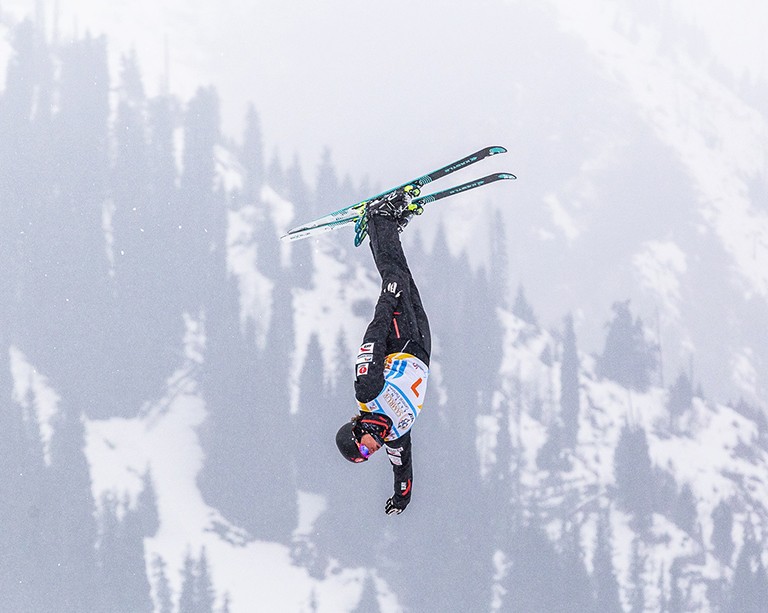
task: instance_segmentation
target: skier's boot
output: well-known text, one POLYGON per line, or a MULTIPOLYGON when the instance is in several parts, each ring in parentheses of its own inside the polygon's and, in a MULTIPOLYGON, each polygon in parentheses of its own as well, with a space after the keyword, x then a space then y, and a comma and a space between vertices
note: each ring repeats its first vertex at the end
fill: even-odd
POLYGON ((405 228, 414 214, 419 215, 423 212, 423 208, 420 204, 412 202, 414 197, 418 196, 420 192, 418 188, 410 186, 396 190, 379 199, 369 202, 367 206, 367 215, 378 215, 391 218, 397 221, 398 225, 398 230, 401 231, 405 228))

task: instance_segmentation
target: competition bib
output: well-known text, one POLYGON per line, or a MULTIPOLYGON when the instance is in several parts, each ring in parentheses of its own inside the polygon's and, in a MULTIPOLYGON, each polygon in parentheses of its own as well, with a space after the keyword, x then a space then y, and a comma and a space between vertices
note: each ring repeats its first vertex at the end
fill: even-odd
POLYGON ((411 354, 405 353, 394 353, 385 357, 384 374, 385 381, 383 389, 375 399, 368 403, 358 402, 361 411, 384 414, 391 419, 393 426, 391 433, 385 440, 390 441, 396 439, 407 433, 421 410, 427 385, 428 371, 426 364, 411 354))

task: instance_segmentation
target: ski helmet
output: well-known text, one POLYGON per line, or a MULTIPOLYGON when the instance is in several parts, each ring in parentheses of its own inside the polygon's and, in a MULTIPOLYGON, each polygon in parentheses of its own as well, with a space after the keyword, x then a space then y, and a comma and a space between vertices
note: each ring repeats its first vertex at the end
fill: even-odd
POLYGON ((354 424, 351 422, 346 422, 338 431, 336 437, 336 444, 341 454, 348 460, 355 463, 365 462, 368 459, 360 451, 357 440, 353 431, 354 424))

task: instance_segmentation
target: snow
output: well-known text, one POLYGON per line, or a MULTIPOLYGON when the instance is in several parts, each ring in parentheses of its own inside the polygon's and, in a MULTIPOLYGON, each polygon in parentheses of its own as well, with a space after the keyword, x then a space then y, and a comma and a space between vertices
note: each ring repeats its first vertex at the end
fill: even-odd
POLYGON ((241 328, 244 329, 248 320, 253 323, 258 346, 263 348, 266 342, 266 337, 270 324, 272 312, 272 293, 275 283, 259 270, 258 250, 255 238, 255 232, 259 223, 263 223, 263 211, 252 205, 247 205, 237 211, 228 211, 227 244, 227 269, 229 274, 237 277, 240 300, 240 318, 241 328))
POLYGON ((680 318, 680 306, 682 301, 681 290, 681 278, 687 270, 687 257, 681 248, 673 241, 664 241, 654 240, 645 242, 642 246, 642 250, 634 256, 633 261, 640 284, 655 297, 656 303, 669 320, 676 323, 680 318))
POLYGON ((53 431, 53 422, 58 413, 58 404, 61 399, 51 386, 47 378, 39 372, 28 360, 25 354, 12 345, 9 350, 10 368, 13 381, 12 399, 25 410, 28 417, 34 416, 38 424, 43 448, 44 460, 49 466, 51 461, 50 446, 53 431))
POLYGON ((556 227, 561 230, 569 244, 577 239, 583 230, 575 217, 564 206, 556 194, 548 194, 544 199, 545 204, 549 207, 553 222, 556 227))
POLYGON ((759 389, 759 381, 758 372, 755 364, 756 360, 753 349, 745 346, 736 351, 731 357, 730 364, 731 378, 737 389, 741 390, 746 396, 752 398, 755 394, 755 390, 759 389))
POLYGON ((238 160, 236 155, 232 150, 221 145, 216 145, 214 152, 216 174, 220 188, 230 193, 234 190, 242 190, 244 181, 244 170, 238 160))
POLYGON ((294 538, 301 537, 307 537, 311 535, 315 523, 320 516, 327 509, 327 500, 324 496, 310 492, 302 491, 298 491, 298 524, 293 534, 294 538))
MULTIPOLYGON (((496 462, 496 456, 495 452, 496 442, 500 434, 504 434, 500 432, 499 421, 494 415, 481 415, 476 417, 476 428, 477 432, 476 445, 480 475, 481 479, 485 479, 496 462)), ((509 436, 509 432, 505 434, 509 436)))

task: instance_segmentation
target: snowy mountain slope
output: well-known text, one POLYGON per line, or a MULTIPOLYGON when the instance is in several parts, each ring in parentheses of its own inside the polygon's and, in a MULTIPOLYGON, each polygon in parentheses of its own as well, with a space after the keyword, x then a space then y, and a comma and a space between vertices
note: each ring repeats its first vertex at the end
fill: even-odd
MULTIPOLYGON (((213 582, 220 597, 227 595, 231 601, 229 610, 247 612, 259 610, 304 611, 313 603, 317 611, 350 611, 358 602, 367 570, 336 568, 322 580, 312 579, 305 570, 292 563, 290 546, 253 540, 247 533, 226 521, 219 513, 204 502, 196 482, 197 476, 205 460, 196 431, 207 417, 205 403, 197 389, 195 374, 205 351, 204 323, 188 319, 184 364, 168 381, 167 395, 147 404, 141 417, 134 419, 93 420, 86 422, 87 442, 85 451, 90 465, 94 499, 101 502, 107 497, 135 505, 143 486, 142 478, 148 471, 157 494, 158 532, 144 541, 147 576, 153 578, 153 561, 160 557, 170 570, 168 579, 174 593, 181 592, 181 575, 175 572, 183 567, 185 557, 205 551, 213 582)), ((300 515, 299 536, 311 533, 316 501, 299 493, 300 515)), ((381 610, 398 610, 396 598, 385 584, 378 580, 381 610)), ((44 385, 37 393, 46 392, 44 385)))
MULTIPOLYGON (((400 611, 395 592, 368 569, 346 569, 331 561, 331 568, 320 581, 292 561, 290 546, 254 540, 247 532, 231 524, 215 509, 205 504, 196 481, 205 459, 196 430, 207 420, 207 411, 196 382, 196 373, 205 359, 205 322, 186 317, 185 362, 168 380, 166 396, 146 403, 139 418, 86 422, 86 453, 90 466, 94 499, 100 501, 107 497, 135 504, 143 486, 142 478, 148 471, 157 492, 158 533, 144 542, 147 577, 153 577, 153 561, 160 557, 171 571, 182 569, 186 556, 205 551, 217 594, 230 597, 230 611, 276 610, 334 612, 351 610, 358 604, 366 577, 373 577, 381 611, 400 611)), ((250 205, 229 213, 228 221, 228 271, 237 278, 241 293, 241 319, 256 324, 257 340, 262 342, 271 318, 273 283, 259 270, 254 228, 263 221, 263 210, 269 214, 280 234, 294 206, 266 186, 262 195, 265 207, 260 211, 250 205)), ((360 278, 346 290, 340 276, 348 267, 334 258, 320 245, 315 254, 317 266, 316 289, 296 294, 296 349, 291 372, 300 372, 310 334, 318 334, 332 350, 342 324, 364 326, 362 319, 349 313, 350 306, 377 290, 369 279, 360 278)), ((311 542, 314 522, 326 504, 321 496, 298 491, 299 521, 293 534, 296 540, 311 542)), ((181 575, 171 572, 168 578, 175 594, 181 591, 181 575)), ((19 365, 17 374, 21 386, 28 377, 19 365)), ((298 393, 298 381, 293 380, 294 395, 298 393)))
MULTIPOLYGON (((570 467, 555 472, 541 468, 541 455, 559 411, 560 338, 501 310, 502 352, 497 362, 500 385, 491 414, 478 418, 478 448, 484 475, 498 467, 499 439, 508 434, 515 450, 513 469, 519 477, 520 501, 543 514, 549 539, 563 544, 566 533, 578 532, 587 571, 593 570, 598 554, 594 540, 601 521, 607 521, 620 597, 627 609, 637 587, 637 572, 642 578, 643 600, 651 609, 670 599, 674 589, 684 589, 689 603, 699 610, 710 610, 709 584, 731 576, 733 565, 717 559, 713 552, 713 510, 724 500, 733 508, 732 539, 738 552, 748 531, 762 538, 768 514, 765 490, 768 459, 756 423, 727 406, 697 398, 680 418, 671 422, 667 409, 668 391, 655 386, 643 395, 598 377, 592 357, 580 353, 581 408, 576 446, 566 453, 570 467), (646 433, 652 466, 670 477, 678 491, 688 485, 695 497, 696 531, 681 527, 671 513, 653 512, 647 531, 639 531, 633 518, 617 501, 616 451, 626 424, 646 433), (670 577, 670 568, 681 566, 680 576, 670 577)), ((209 416, 196 379, 206 358, 205 320, 186 317, 183 362, 168 381, 164 396, 148 401, 137 418, 86 421, 86 453, 91 472, 93 498, 100 503, 108 499, 135 505, 148 472, 157 495, 158 531, 143 542, 148 577, 152 578, 154 560, 164 559, 173 592, 180 592, 180 571, 187 555, 204 551, 219 598, 229 595, 231 611, 251 611, 253 601, 270 610, 350 611, 358 605, 368 576, 373 576, 380 610, 402 611, 397 591, 368 568, 345 568, 333 562, 321 580, 296 563, 287 544, 255 540, 204 501, 196 479, 206 461, 197 432, 209 416)), ((326 239, 310 242, 313 274, 310 285, 293 294, 295 342, 290 372, 300 372, 312 335, 321 337, 327 374, 335 372, 337 340, 354 344, 365 323, 363 313, 378 289, 365 253, 353 259, 339 243, 326 239)), ((255 236, 266 212, 273 220, 276 237, 290 221, 295 206, 267 186, 262 192, 263 209, 248 205, 228 213, 228 271, 240 281, 241 321, 257 322, 263 337, 271 319, 276 285, 261 267, 255 236)), ((14 352, 13 371, 16 398, 35 410, 42 425, 50 422, 57 409, 57 395, 22 354, 14 352)), ((293 538, 312 544, 314 524, 327 502, 322 495, 298 491, 299 517, 293 538)), ((437 362, 434 395, 438 406, 446 401, 437 362)), ((498 555, 495 585, 501 586, 509 569, 498 555)), ((498 610, 504 610, 505 596, 500 586, 496 591, 498 610)), ((665 246, 650 245, 663 254, 665 246)), ((667 247, 672 262, 678 256, 667 247)))
MULTIPOLYGON (((664 350, 667 381, 695 355, 696 375, 708 390, 737 390, 760 403, 765 384, 764 269, 753 265, 743 244, 753 240, 752 257, 762 265, 763 216, 751 193, 762 194, 760 136, 765 120, 683 54, 679 65, 656 60, 645 52, 655 44, 653 31, 626 29, 626 14, 616 10, 588 54, 568 48, 581 76, 595 76, 590 57, 600 57, 601 79, 586 81, 593 94, 573 90, 573 119, 556 121, 549 148, 530 149, 527 178, 508 213, 513 220, 514 281, 521 279, 551 322, 573 308, 578 323, 603 341, 604 312, 611 301, 631 296, 656 332, 664 350), (731 157, 724 166, 740 176, 733 181, 710 182, 701 169, 731 157), (718 125, 710 125, 706 106, 717 112, 718 125), (755 157, 754 163, 741 155, 741 142, 755 157), (723 202, 736 204, 733 218, 723 202), (676 95, 692 109, 686 114, 676 95)), ((540 468, 539 456, 549 443, 559 395, 558 335, 530 329, 515 317, 503 311, 504 341, 493 414, 479 417, 478 448, 486 474, 493 470, 504 417, 517 452, 523 500, 536 504, 548 520, 547 533, 556 544, 576 525, 589 570, 596 564, 595 535, 607 516, 623 603, 629 604, 638 571, 649 607, 672 597, 671 567, 683 565, 680 578, 697 609, 707 610, 707 583, 732 577, 734 561, 715 558, 713 509, 726 500, 735 514, 731 536, 737 552, 749 532, 764 540, 766 456, 757 422, 718 402, 696 398, 680 419, 669 420, 665 384, 640 394, 599 378, 588 349, 580 355, 582 402, 577 445, 567 456, 571 466, 557 474, 540 468), (655 512, 643 539, 629 514, 613 498, 619 485, 613 461, 626 423, 646 434, 653 468, 672 479, 677 492, 687 487, 694 493, 697 530, 682 527, 671 511, 655 512)), ((186 360, 169 381, 165 395, 148 402, 138 419, 89 420, 87 450, 96 501, 105 494, 134 501, 149 467, 158 492, 159 532, 144 542, 148 572, 155 553, 168 561, 175 589, 184 555, 205 546, 219 593, 229 590, 235 604, 257 597, 301 611, 314 600, 322 610, 350 610, 359 600, 365 572, 337 566, 322 582, 292 561, 288 545, 254 541, 204 501, 195 478, 205 463, 197 431, 209 416, 195 376, 205 357, 205 322, 187 318, 186 360), (270 580, 276 576, 299 587, 290 593, 270 580)), ((343 377, 335 365, 353 350, 378 287, 366 252, 353 252, 339 234, 311 243, 311 279, 288 298, 296 337, 289 366, 295 410, 299 376, 313 338, 319 338, 327 378, 343 377)), ((264 225, 263 211, 247 206, 228 214, 228 273, 239 281, 242 327, 253 325, 257 343, 263 343, 273 321, 278 271, 259 268, 263 245, 255 245, 256 228, 264 225)), ((45 444, 57 405, 56 393, 20 352, 12 351, 14 399, 27 410, 36 409, 45 444)), ((418 228, 437 228, 439 220, 465 218, 448 231, 451 245, 474 245, 487 222, 468 212, 473 201, 465 200, 420 218, 418 228)), ((312 540, 313 523, 327 502, 322 495, 298 491, 299 518, 294 537, 312 540)), ((294 216, 294 205, 267 186, 262 193, 278 235, 294 216)), ((232 155, 218 150, 221 185, 242 185, 232 155)), ((381 608, 399 610, 396 591, 377 576, 374 580, 381 608)), ((446 400, 437 360, 433 392, 439 407, 446 400)), ((281 245, 285 276, 294 272, 288 265, 295 253, 281 245)), ((581 18, 561 7, 569 29, 581 18)), ((524 90, 544 73, 536 71, 522 80, 524 90)), ((567 37, 590 41, 586 27, 567 37)), ((420 229, 406 235, 411 247, 423 235, 420 229)), ((506 570, 499 561, 495 580, 500 587, 506 570)))
POLYGON ((768 213, 760 203, 754 201, 749 185, 754 181, 765 182, 768 177, 768 155, 765 144, 768 139, 768 117, 764 111, 752 107, 736 96, 733 90, 715 78, 682 46, 674 50, 678 56, 671 62, 659 50, 664 42, 655 28, 642 24, 628 25, 634 17, 633 10, 587 11, 563 2, 559 7, 563 26, 583 38, 608 73, 629 89, 643 116, 663 142, 674 149, 689 173, 702 201, 701 218, 716 235, 733 262, 735 272, 742 274, 745 294, 756 293, 764 299, 768 298, 768 213))
MULTIPOLYGON (((635 2, 595 2, 576 4, 551 1, 551 14, 539 21, 526 14, 541 44, 514 73, 522 92, 510 121, 518 129, 512 143, 521 143, 524 153, 514 155, 520 179, 508 206, 499 206, 507 220, 515 272, 547 321, 557 321, 565 309, 576 313, 577 332, 589 351, 601 350, 604 313, 619 296, 632 299, 633 307, 656 333, 662 350, 663 378, 670 379, 692 362, 705 388, 723 399, 741 396, 762 404, 766 388, 768 309, 766 305, 768 167, 766 150, 768 117, 757 93, 765 88, 765 45, 750 25, 742 33, 753 45, 737 44, 726 54, 729 38, 715 26, 715 19, 678 2, 659 2, 650 7, 635 2), (720 367, 722 352, 728 356, 728 368, 720 367), (754 81, 738 80, 746 71, 754 81)), ((750 2, 723 19, 732 25, 739 15, 748 22, 750 2)), ((762 24, 766 11, 755 7, 755 21, 762 24)), ((521 11, 527 3, 513 2, 509 5, 521 11)))
MULTIPOLYGON (((523 497, 555 513, 548 529, 551 539, 562 543, 574 524, 579 527, 586 565, 591 569, 595 542, 595 526, 602 514, 608 514, 613 535, 614 563, 624 605, 629 609, 633 579, 631 575, 638 545, 644 566, 642 572, 646 610, 662 610, 661 601, 669 602, 672 590, 668 574, 675 561, 684 565, 685 590, 690 592, 689 606, 702 611, 712 610, 708 584, 731 573, 731 569, 714 555, 713 518, 717 506, 724 502, 735 511, 732 535, 737 552, 742 547, 747 530, 763 539, 768 519, 767 485, 768 455, 756 423, 730 407, 694 398, 690 408, 676 421, 670 422, 667 391, 654 387, 642 395, 596 375, 593 359, 580 355, 581 406, 577 445, 567 452, 571 468, 555 473, 540 468, 538 458, 559 409, 551 407, 537 418, 533 398, 559 397, 559 360, 548 366, 539 359, 546 347, 556 347, 557 343, 546 331, 533 335, 531 327, 509 313, 504 317, 506 336, 501 371, 509 385, 503 389, 508 402, 500 404, 500 411, 510 410, 510 431, 506 433, 519 448, 519 480, 524 489, 523 497), (643 534, 617 502, 617 482, 615 456, 621 434, 626 426, 642 430, 647 438, 652 467, 672 477, 678 492, 687 485, 694 494, 697 531, 692 533, 680 527, 670 515, 654 512, 649 530, 643 534)), ((486 472, 494 462, 494 441, 505 434, 494 423, 479 424, 479 452, 486 460, 486 472)))

